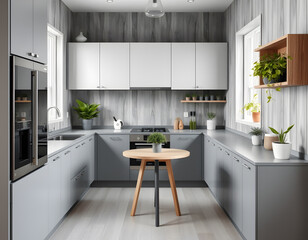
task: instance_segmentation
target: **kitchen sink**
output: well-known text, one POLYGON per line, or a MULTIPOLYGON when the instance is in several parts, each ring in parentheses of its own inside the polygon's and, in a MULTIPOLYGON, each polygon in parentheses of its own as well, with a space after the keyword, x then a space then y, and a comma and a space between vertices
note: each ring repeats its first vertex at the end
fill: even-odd
POLYGON ((54 141, 69 140, 74 140, 83 136, 85 135, 59 135, 57 136, 48 138, 49 141, 54 141))

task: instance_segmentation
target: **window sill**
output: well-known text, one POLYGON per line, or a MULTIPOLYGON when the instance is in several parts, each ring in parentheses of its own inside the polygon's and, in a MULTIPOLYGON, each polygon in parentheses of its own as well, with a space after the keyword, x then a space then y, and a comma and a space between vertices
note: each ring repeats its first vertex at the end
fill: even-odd
POLYGON ((48 120, 48 124, 53 124, 63 122, 63 118, 59 118, 59 119, 48 120))
POLYGON ((261 122, 254 122, 242 119, 238 119, 237 118, 236 123, 238 123, 249 126, 254 127, 259 127, 260 129, 261 125, 261 122))

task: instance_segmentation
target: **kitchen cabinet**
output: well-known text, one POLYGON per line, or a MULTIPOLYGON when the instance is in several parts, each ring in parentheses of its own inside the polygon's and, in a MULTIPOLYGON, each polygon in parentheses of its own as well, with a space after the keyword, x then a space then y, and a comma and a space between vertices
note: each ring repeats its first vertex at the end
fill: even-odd
POLYGON ((95 90, 100 89, 100 66, 99 62, 100 50, 100 43, 68 43, 68 84, 70 90, 95 90))
POLYGON ((172 43, 172 89, 177 90, 196 89, 196 43, 172 43))
POLYGON ((48 179, 48 166, 44 166, 21 179, 11 184, 12 190, 12 240, 22 240, 26 239, 37 240, 45 239, 48 234, 48 188, 49 184, 48 179))
POLYGON ((98 140, 97 145, 98 152, 97 167, 97 174, 98 180, 103 181, 122 181, 129 180, 129 159, 122 156, 122 152, 129 149, 129 135, 99 135, 97 139, 98 140))
POLYGON ((229 214, 230 215, 232 211, 232 207, 233 195, 234 187, 233 189, 234 180, 233 165, 231 153, 229 150, 225 149, 223 151, 224 158, 223 159, 222 179, 222 204, 224 208, 229 214))
POLYGON ((80 200, 83 194, 86 190, 88 187, 88 181, 89 175, 87 167, 85 167, 75 176, 71 179, 71 183, 70 188, 71 188, 70 195, 71 205, 73 206, 76 202, 80 200))
POLYGON ((71 148, 70 148, 66 150, 65 150, 62 156, 62 160, 60 162, 61 168, 60 174, 62 175, 60 176, 61 182, 61 189, 60 187, 61 193, 61 199, 62 205, 61 203, 62 213, 62 217, 68 212, 72 205, 71 204, 70 196, 71 188, 71 180, 70 171, 71 161, 74 159, 71 159, 71 148))
POLYGON ((227 43, 196 43, 196 89, 213 90, 227 90, 228 87, 227 82, 228 77, 227 73, 228 65, 227 67, 228 60, 227 43))
POLYGON ((93 136, 88 139, 87 140, 86 150, 85 152, 87 155, 88 160, 87 162, 89 174, 89 186, 95 179, 95 137, 93 136))
POLYGON ((171 43, 130 43, 130 88, 171 88, 171 43))
POLYGON ((47 62, 47 0, 12 0, 11 3, 11 54, 15 55, 46 64, 47 62))
POLYGON ((104 90, 116 90, 114 89, 123 90, 128 90, 130 86, 129 85, 129 43, 100 43, 100 58, 99 62, 100 66, 100 88, 104 90))
POLYGON ((205 146, 204 151, 204 177, 207 184, 211 190, 214 195, 216 196, 215 175, 216 177, 216 143, 209 138, 207 137, 204 141, 205 146))
POLYGON ((188 135, 170 135, 170 142, 171 148, 184 149, 190 151, 190 157, 184 159, 172 160, 172 166, 174 174, 175 181, 198 181, 202 180, 202 135, 192 135, 186 134, 188 135))
POLYGON ((220 205, 223 206, 223 200, 224 202, 223 195, 223 184, 224 166, 224 154, 222 146, 221 146, 218 144, 216 144, 216 165, 214 183, 216 195, 216 198, 220 205))

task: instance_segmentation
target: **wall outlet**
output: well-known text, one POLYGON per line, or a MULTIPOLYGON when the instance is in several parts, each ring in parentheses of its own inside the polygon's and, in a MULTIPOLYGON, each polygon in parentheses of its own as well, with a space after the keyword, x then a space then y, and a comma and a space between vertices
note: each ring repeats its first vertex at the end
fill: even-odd
POLYGON ((188 118, 188 112, 184 112, 184 118, 188 118))

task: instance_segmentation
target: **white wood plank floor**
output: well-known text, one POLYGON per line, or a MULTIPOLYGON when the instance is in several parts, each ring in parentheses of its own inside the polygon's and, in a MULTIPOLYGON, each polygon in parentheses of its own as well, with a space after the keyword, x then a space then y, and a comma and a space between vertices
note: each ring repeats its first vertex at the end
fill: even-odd
POLYGON ((175 213, 172 196, 170 188, 160 188, 160 227, 156 228, 155 225, 154 193, 154 188, 141 188, 141 190, 135 218, 130 216, 130 212, 134 194, 134 188, 91 188, 80 202, 71 211, 51 237, 51 240, 128 240, 190 240, 231 240, 242 239, 238 232, 224 212, 219 206, 207 188, 177 188, 182 217, 177 217, 175 213))

